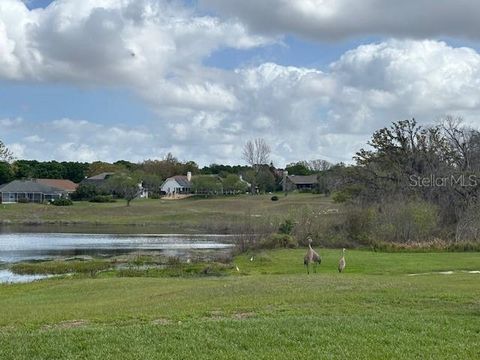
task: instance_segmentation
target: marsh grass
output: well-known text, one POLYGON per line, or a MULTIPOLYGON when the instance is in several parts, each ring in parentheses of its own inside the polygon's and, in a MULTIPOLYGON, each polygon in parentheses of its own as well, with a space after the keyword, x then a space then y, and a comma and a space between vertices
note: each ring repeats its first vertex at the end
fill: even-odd
POLYGON ((96 276, 98 272, 112 268, 113 264, 109 261, 96 260, 86 261, 72 261, 56 260, 54 261, 30 262, 15 263, 17 264, 11 264, 10 269, 13 273, 21 275, 45 275, 50 274, 55 275, 71 273, 88 274, 92 276, 96 276))
POLYGON ((210 262, 208 263, 198 263, 190 264, 182 263, 166 266, 141 268, 135 267, 120 268, 113 273, 119 277, 182 277, 187 278, 209 276, 225 276, 231 274, 234 265, 220 263, 210 262))

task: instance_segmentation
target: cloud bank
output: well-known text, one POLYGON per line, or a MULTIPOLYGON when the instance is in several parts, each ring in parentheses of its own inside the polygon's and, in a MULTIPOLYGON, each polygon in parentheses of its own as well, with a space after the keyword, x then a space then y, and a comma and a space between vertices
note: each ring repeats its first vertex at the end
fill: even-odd
MULTIPOLYGON (((248 1, 228 3, 230 7, 208 0, 209 4, 238 14, 235 18, 204 15, 179 3, 148 0, 115 0, 56 1, 45 9, 28 10, 20 0, 3 0, 0 5, 0 78, 21 82, 64 83, 80 86, 126 87, 137 94, 156 112, 158 119, 155 123, 135 122, 110 126, 71 116, 40 123, 8 118, 2 120, 4 136, 18 157, 82 161, 127 159, 134 161, 162 156, 169 151, 182 159, 191 159, 205 165, 212 162, 239 163, 243 142, 254 137, 263 137, 272 145, 274 163, 279 166, 292 161, 322 158, 332 161, 349 161, 356 150, 363 146, 374 130, 396 120, 415 117, 421 122, 430 122, 448 113, 463 116, 474 125, 478 125, 480 97, 480 56, 474 49, 453 46, 438 40, 393 39, 359 46, 348 51, 324 69, 290 66, 267 62, 227 70, 206 66, 205 60, 221 48, 246 49, 268 46, 279 39, 277 34, 289 30, 279 25, 276 31, 261 31, 238 10, 254 6, 248 1)), ((349 16, 340 10, 351 3, 346 1, 323 1, 320 8, 316 1, 279 2, 275 11, 302 11, 311 16, 324 17, 349 16)), ((364 13, 376 5, 379 12, 386 7, 375 1, 366 1, 364 13)), ((255 5, 259 15, 269 1, 255 5)), ((408 5, 397 5, 405 11, 413 11, 408 5)), ((426 6, 430 1, 421 1, 418 6, 426 6)), ((276 26, 275 14, 270 26, 276 26)), ((309 24, 298 20, 298 26, 309 24)))
POLYGON ((426 38, 443 36, 454 37, 480 38, 480 25, 478 21, 479 5, 476 0, 461 0, 455 1, 433 0, 402 1, 394 0, 294 0, 264 0, 260 1, 252 0, 233 1, 217 0, 200 0, 205 7, 214 9, 225 15, 237 18, 250 26, 252 30, 267 34, 273 34, 296 33, 316 40, 337 40, 342 38, 374 35, 400 37, 426 38))

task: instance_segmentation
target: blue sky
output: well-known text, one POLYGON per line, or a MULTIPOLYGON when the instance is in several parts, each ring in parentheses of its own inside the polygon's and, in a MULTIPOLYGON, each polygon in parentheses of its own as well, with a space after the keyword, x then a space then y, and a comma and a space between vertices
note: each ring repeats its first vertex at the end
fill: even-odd
POLYGON ((148 0, 119 2, 111 0, 55 0, 55 6, 48 6, 51 0, 2 0, 0 7, 0 63, 0 136, 18 158, 45 160, 114 161, 121 159, 140 161, 149 158, 161 158, 169 152, 184 160, 193 160, 204 166, 212 162, 241 163, 241 147, 248 140, 263 136, 272 147, 272 160, 279 168, 290 162, 323 158, 333 162, 348 161, 366 142, 373 131, 394 121, 413 116, 426 124, 449 114, 460 116, 471 126, 478 126, 480 69, 478 23, 473 15, 480 7, 475 1, 462 0, 462 7, 437 7, 434 0, 424 0, 416 6, 390 1, 364 0, 358 8, 345 0, 296 1, 266 0, 261 3, 250 0, 240 2, 213 0, 185 1, 148 0), (419 15, 427 12, 431 15, 427 19, 419 15))

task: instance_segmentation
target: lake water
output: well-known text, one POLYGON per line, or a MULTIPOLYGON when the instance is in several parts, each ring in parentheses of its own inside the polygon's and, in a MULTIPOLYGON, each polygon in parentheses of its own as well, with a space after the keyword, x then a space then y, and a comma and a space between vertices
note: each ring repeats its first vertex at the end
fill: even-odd
POLYGON ((231 237, 227 235, 155 234, 141 234, 137 235, 127 234, 94 234, 50 233, 0 233, 0 282, 8 282, 31 281, 35 278, 26 279, 19 276, 15 276, 7 270, 8 264, 23 261, 29 261, 81 256, 109 257, 127 254, 139 251, 155 251, 167 256, 188 256, 193 253, 206 255, 221 252, 229 252, 232 246, 231 237))

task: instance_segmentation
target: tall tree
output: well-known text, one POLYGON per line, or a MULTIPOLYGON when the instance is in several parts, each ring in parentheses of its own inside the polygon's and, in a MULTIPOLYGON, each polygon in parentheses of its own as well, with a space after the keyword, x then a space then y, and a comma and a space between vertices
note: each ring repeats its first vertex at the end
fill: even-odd
POLYGON ((254 172, 254 176, 250 180, 252 184, 251 190, 252 194, 255 193, 257 186, 257 179, 259 176, 259 174, 263 164, 268 164, 271 151, 270 147, 263 138, 257 138, 253 140, 250 140, 244 145, 242 154, 242 158, 253 168, 254 172))
POLYGON ((242 158, 250 165, 255 168, 261 166, 259 165, 268 164, 271 151, 270 147, 263 138, 257 138, 253 140, 249 140, 244 146, 243 149, 242 158))
POLYGON ((104 186, 107 191, 113 194, 126 200, 127 202, 127 206, 130 206, 130 202, 138 196, 140 192, 139 180, 134 178, 130 175, 121 173, 111 176, 106 182, 104 186))

